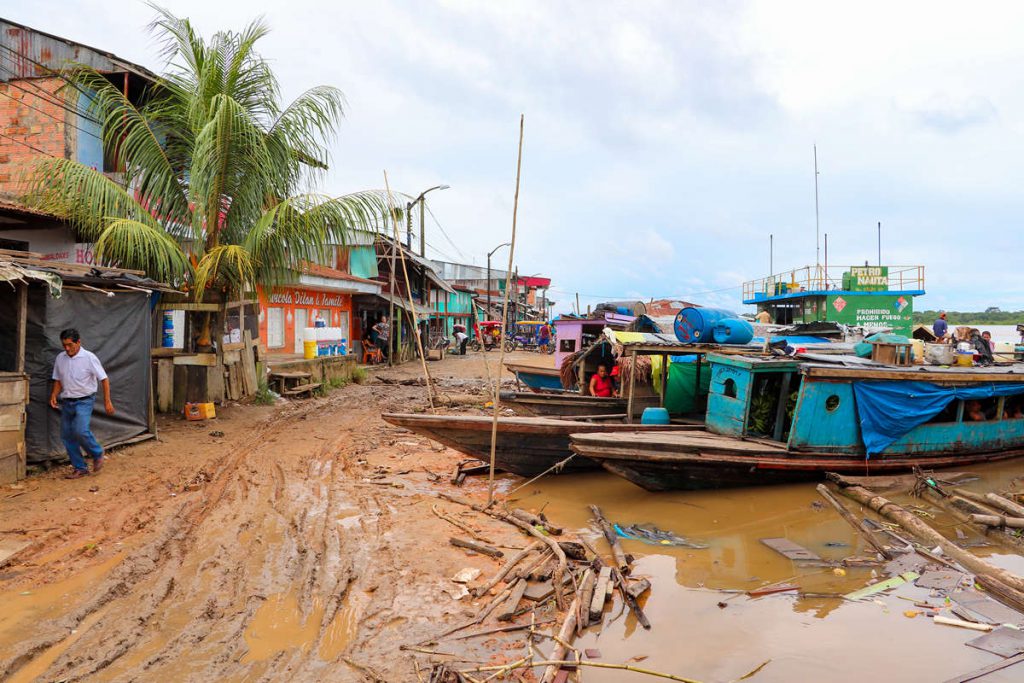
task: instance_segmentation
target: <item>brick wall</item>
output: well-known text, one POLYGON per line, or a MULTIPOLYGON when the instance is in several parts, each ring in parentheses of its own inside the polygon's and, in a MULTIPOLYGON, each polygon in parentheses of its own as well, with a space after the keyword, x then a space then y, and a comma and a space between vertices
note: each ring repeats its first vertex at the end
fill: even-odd
POLYGON ((64 102, 65 95, 60 89, 64 82, 58 78, 41 78, 0 83, 0 198, 15 200, 24 192, 23 178, 32 161, 43 153, 58 157, 71 158, 75 139, 75 127, 66 125, 66 121, 75 117, 55 102, 64 102), (40 92, 37 88, 44 90, 47 96, 40 92))

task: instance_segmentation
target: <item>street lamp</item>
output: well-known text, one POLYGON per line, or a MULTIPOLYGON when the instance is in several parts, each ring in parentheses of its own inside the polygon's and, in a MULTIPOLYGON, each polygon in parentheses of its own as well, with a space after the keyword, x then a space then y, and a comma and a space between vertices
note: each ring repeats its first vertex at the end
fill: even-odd
POLYGON ((425 258, 425 220, 423 203, 425 200, 425 195, 434 190, 440 190, 449 189, 450 185, 442 184, 427 189, 420 193, 418 197, 407 204, 407 248, 411 250, 412 230, 412 218, 411 213, 412 209, 417 203, 421 203, 420 210, 420 256, 425 258))
MULTIPOLYGON (((507 242, 499 245, 492 250, 487 255, 487 312, 489 316, 491 313, 491 258, 493 254, 501 248, 506 246, 510 246, 511 243, 507 242)), ((507 277, 507 273, 506 280, 506 287, 508 287, 507 277)))

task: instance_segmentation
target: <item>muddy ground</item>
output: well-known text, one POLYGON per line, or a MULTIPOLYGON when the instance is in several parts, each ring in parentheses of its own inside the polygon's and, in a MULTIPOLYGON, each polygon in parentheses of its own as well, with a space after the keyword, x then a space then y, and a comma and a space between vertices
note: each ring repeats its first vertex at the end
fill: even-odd
MULTIPOLYGON (((463 622, 485 602, 451 598, 449 577, 467 566, 494 573, 495 561, 450 547, 448 537, 461 532, 431 512, 435 505, 488 533, 499 546, 522 547, 526 543, 511 528, 437 499, 460 455, 381 421, 381 412, 421 410, 428 404, 423 386, 380 383, 420 376, 419 363, 373 373, 366 383, 333 390, 327 397, 268 406, 226 406, 209 422, 187 422, 166 415, 159 420, 159 439, 111 452, 107 467, 97 476, 67 482, 57 470, 0 490, 0 539, 29 540, 31 545, 0 571, 0 680, 99 681, 417 680, 411 655, 398 648, 463 622)), ((495 371, 497 354, 461 356, 431 364, 451 408, 478 411, 487 399, 482 378, 495 371)), ((458 644, 467 657, 502 659, 503 640, 458 644)), ((485 482, 471 481, 460 492, 466 496, 486 496, 485 482)), ((550 359, 520 352, 511 356, 540 364, 550 359)))

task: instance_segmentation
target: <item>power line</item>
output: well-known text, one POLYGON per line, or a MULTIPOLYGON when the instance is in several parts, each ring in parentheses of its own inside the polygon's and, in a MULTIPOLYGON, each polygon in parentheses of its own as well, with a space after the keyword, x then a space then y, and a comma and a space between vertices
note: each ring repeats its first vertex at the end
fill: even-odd
POLYGON ((76 129, 83 133, 91 136, 103 142, 102 137, 80 127, 73 123, 67 121, 30 104, 11 95, 0 90, 0 95, 7 97, 23 106, 30 108, 58 122, 76 129))
POLYGON ((433 221, 448 242, 460 255, 463 261, 467 259, 466 255, 459 248, 449 236, 429 207, 426 207, 427 212, 431 217, 433 221))
MULTIPOLYGON (((0 68, 10 74, 15 79, 6 81, 6 83, 11 86, 61 108, 68 112, 80 116, 97 124, 103 124, 100 120, 92 117, 87 111, 83 111, 76 106, 71 106, 65 101, 60 100, 56 94, 46 90, 37 84, 31 79, 19 78, 17 73, 14 69, 7 67, 0 63, 0 68), (34 88, 38 93, 30 91, 17 84, 13 81, 16 80, 24 82, 34 88)), ((64 77, 59 78, 70 84, 64 77)))
POLYGON ((18 144, 20 144, 33 150, 41 154, 48 156, 52 156, 55 158, 59 158, 54 155, 44 151, 28 143, 6 135, 0 132, 0 136, 18 144))

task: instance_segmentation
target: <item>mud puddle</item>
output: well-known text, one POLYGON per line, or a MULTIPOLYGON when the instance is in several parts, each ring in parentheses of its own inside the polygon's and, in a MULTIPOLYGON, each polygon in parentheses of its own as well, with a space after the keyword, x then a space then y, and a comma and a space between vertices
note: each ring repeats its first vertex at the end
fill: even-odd
MULTIPOLYGON (((873 602, 850 602, 839 596, 864 586, 872 578, 872 568, 801 566, 762 544, 761 538, 784 537, 828 560, 870 555, 860 537, 820 498, 812 484, 697 492, 649 493, 605 472, 543 479, 517 495, 519 506, 543 511, 568 528, 589 529, 589 504, 598 504, 610 521, 623 525, 651 524, 694 542, 707 543, 707 549, 658 546, 623 538, 623 549, 638 558, 632 575, 648 577, 654 585, 643 606, 654 628, 645 632, 616 602, 602 629, 592 628, 574 644, 580 648, 596 648, 607 662, 643 661, 639 666, 705 681, 734 681, 767 660, 769 664, 749 680, 766 682, 803 680, 858 681, 876 678, 905 681, 938 681, 994 663, 994 656, 963 645, 978 633, 933 624, 929 618, 905 616, 914 601, 928 598, 928 591, 908 584, 873 602), (795 583, 801 593, 783 593, 753 598, 739 592, 778 582, 795 583)), ((976 485, 992 490, 1021 472, 1020 465, 977 470, 985 479, 976 485)), ((1001 548, 983 547, 975 551, 1010 570, 1024 571, 1024 559, 1001 548)), ((586 670, 586 680, 599 683, 623 680, 621 671, 586 670)), ((1020 680, 1020 671, 1006 670, 985 677, 991 683, 1020 680)), ((952 523, 938 515, 933 522, 951 534, 952 523)), ((604 540, 591 530, 594 546, 604 551, 604 540)))

